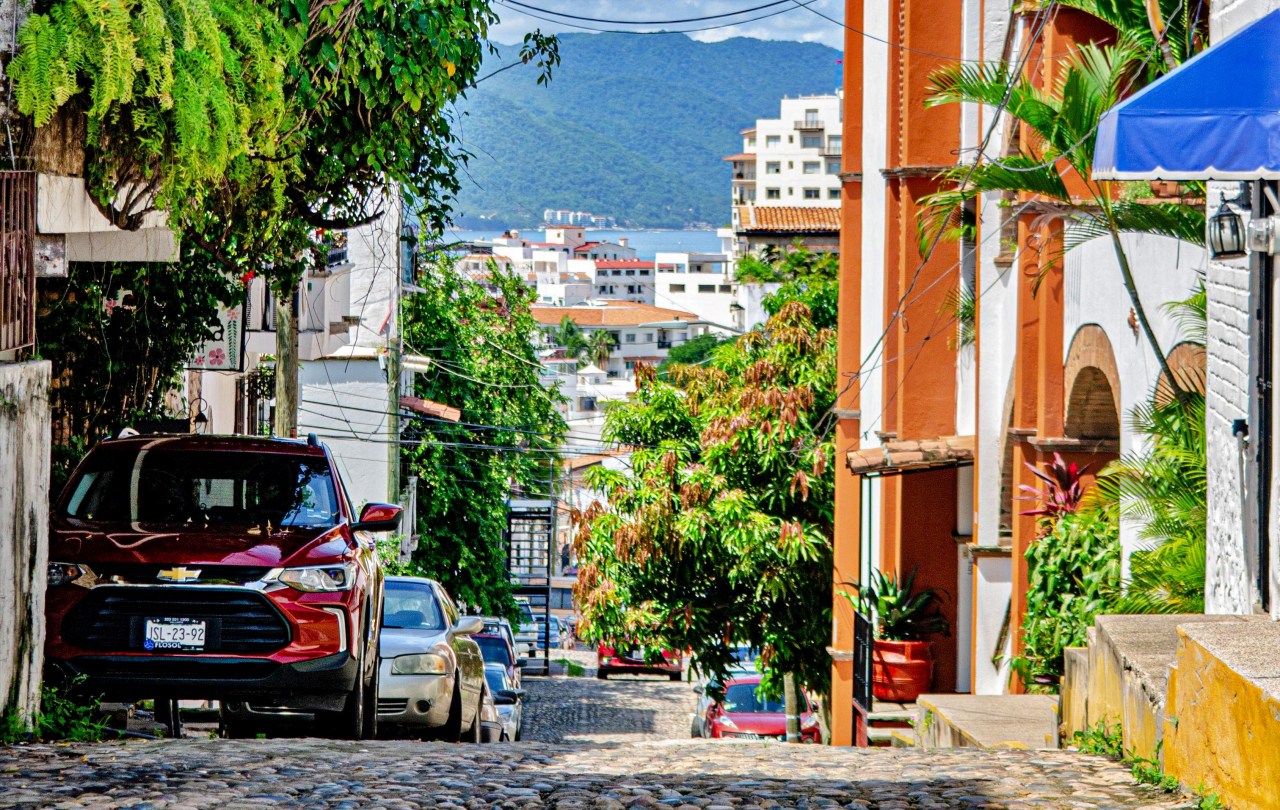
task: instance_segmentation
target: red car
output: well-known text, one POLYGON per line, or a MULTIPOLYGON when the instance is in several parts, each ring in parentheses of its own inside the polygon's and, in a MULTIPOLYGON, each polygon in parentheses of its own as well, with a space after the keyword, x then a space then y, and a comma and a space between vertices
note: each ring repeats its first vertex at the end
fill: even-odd
POLYGON ((371 533, 397 529, 402 510, 387 504, 368 504, 357 518, 328 450, 312 438, 303 441, 241 437, 137 436, 101 442, 81 462, 53 509, 46 602, 48 663, 88 693, 118 700, 204 699, 284 706, 314 713, 330 732, 355 739, 376 731, 378 645, 384 579, 371 533))
POLYGON ((665 649, 661 651, 660 657, 647 657, 643 647, 622 643, 609 643, 601 642, 597 649, 597 678, 607 680, 609 673, 628 674, 665 674, 673 681, 679 681, 682 676, 682 658, 678 651, 665 649))
MULTIPOLYGON (((786 715, 783 700, 765 699, 758 694, 761 675, 745 675, 729 679, 725 685, 723 700, 713 704, 707 711, 705 727, 707 736, 713 738, 764 739, 786 739, 786 715)), ((801 741, 805 743, 819 743, 821 738, 818 719, 808 698, 802 692, 800 696, 801 709, 800 728, 801 741)))

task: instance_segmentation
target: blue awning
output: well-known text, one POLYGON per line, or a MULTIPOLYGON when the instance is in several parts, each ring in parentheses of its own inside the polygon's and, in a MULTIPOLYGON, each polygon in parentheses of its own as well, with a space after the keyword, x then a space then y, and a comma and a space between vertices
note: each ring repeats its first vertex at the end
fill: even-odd
POLYGON ((1280 10, 1276 10, 1203 52, 1104 114, 1099 124, 1092 177, 1096 180, 1194 179, 1215 180, 1280 179, 1280 10))

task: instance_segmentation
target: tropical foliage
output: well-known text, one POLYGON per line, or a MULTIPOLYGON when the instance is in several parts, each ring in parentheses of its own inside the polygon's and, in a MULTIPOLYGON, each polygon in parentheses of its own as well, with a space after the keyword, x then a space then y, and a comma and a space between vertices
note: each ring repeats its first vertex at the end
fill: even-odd
POLYGON ((764 298, 762 304, 767 313, 774 315, 790 301, 801 301, 809 307, 814 324, 820 328, 835 328, 837 323, 839 262, 837 254, 812 252, 798 242, 785 250, 770 249, 758 255, 747 255, 738 260, 736 271, 738 281, 749 283, 777 283, 781 285, 777 292, 764 298))
POLYGON ((545 494, 559 459, 552 449, 558 446, 566 428, 557 408, 561 400, 539 382, 540 366, 528 337, 537 329, 529 308, 533 295, 520 278, 497 270, 489 280, 501 293, 495 300, 483 287, 454 273, 447 259, 439 258, 416 280, 420 291, 402 299, 403 342, 408 350, 430 357, 433 371, 415 374, 414 395, 460 409, 460 423, 424 416, 415 417, 404 427, 402 459, 407 476, 418 476, 418 545, 408 570, 440 580, 454 597, 491 614, 512 616, 516 609, 506 571, 506 503, 513 488, 545 494))
POLYGON ((643 367, 638 374, 639 389, 630 401, 610 406, 606 416, 606 438, 632 448, 630 471, 590 470, 587 481, 608 497, 578 516, 575 549, 580 563, 577 593, 587 634, 591 639, 628 638, 635 643, 693 650, 704 672, 722 674, 734 663, 730 647, 742 643, 760 650, 767 689, 778 694, 787 673, 821 693, 827 688, 830 666, 824 651, 830 631, 833 498, 832 445, 815 440, 816 424, 832 403, 835 390, 835 333, 815 325, 807 305, 791 300, 761 328, 720 349, 703 366, 674 366, 668 383, 643 367))
POLYGON ((1023 622, 1023 651, 1013 662, 1013 669, 1029 687, 1054 685, 1063 672, 1063 650, 1068 647, 1085 645, 1087 631, 1099 613, 1114 612, 1111 606, 1120 584, 1120 557, 1119 524, 1114 510, 1093 508, 1059 513, 1046 524, 1047 532, 1031 544, 1027 552, 1028 589, 1026 613, 1023 622))
POLYGON ((1043 472, 1030 463, 1026 464, 1027 469, 1042 482, 1043 486, 1039 488, 1024 484, 1018 487, 1024 494, 1017 499, 1035 501, 1039 505, 1034 508, 1020 513, 1042 519, 1042 523, 1049 524, 1059 516, 1077 511, 1084 496, 1082 477, 1089 465, 1082 467, 1073 462, 1067 463, 1056 451, 1053 460, 1043 472))

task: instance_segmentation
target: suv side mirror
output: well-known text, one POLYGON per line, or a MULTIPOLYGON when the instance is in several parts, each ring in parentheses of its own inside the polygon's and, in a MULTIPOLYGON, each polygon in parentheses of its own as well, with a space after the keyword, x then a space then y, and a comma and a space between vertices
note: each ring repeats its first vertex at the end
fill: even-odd
POLYGON ((397 530, 401 522, 403 511, 399 506, 381 503, 368 503, 361 511, 359 518, 350 528, 354 531, 377 532, 388 532, 397 530))
POLYGON ((469 635, 482 632, 483 628, 483 621, 480 617, 474 616, 464 616, 459 619, 452 629, 452 632, 459 635, 469 635))
POLYGON ((498 691, 497 696, 498 698, 513 702, 521 699, 525 696, 526 691, 522 689, 503 689, 498 691))
POLYGON ((518 668, 522 668, 526 666, 528 662, 528 658, 524 657, 521 657, 516 660, 515 667, 518 668))

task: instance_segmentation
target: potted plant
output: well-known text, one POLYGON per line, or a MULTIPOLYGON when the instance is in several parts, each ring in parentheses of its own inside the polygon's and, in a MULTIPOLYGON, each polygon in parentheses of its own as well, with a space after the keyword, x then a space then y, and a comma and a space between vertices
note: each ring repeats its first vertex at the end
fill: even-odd
POLYGON ((916 592, 914 584, 915 568, 901 581, 896 573, 887 576, 879 571, 873 571, 871 584, 859 588, 858 597, 845 596, 865 613, 874 613, 876 633, 872 658, 873 695, 876 699, 897 702, 911 702, 930 688, 933 670, 932 642, 926 638, 932 635, 950 635, 949 621, 937 611, 943 599, 935 589, 927 588, 916 592))

